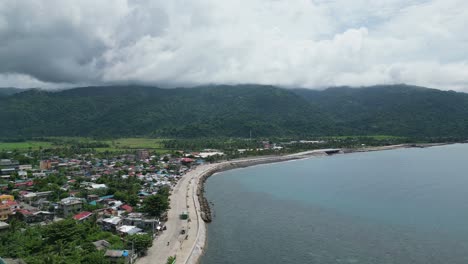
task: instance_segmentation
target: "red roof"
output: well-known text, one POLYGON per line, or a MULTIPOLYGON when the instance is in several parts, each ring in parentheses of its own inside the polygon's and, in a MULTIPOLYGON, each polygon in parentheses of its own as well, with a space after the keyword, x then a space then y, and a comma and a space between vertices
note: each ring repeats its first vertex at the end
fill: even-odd
POLYGON ((34 184, 33 181, 29 181, 25 182, 15 183, 15 187, 26 186, 32 186, 34 184))
POLYGON ((15 201, 8 201, 4 204, 11 206, 14 206, 19 204, 15 201))
POLYGON ((74 219, 79 221, 82 220, 86 219, 87 218, 93 214, 90 212, 82 212, 72 217, 74 218, 74 219))
POLYGON ((20 213, 24 215, 30 215, 33 213, 28 210, 24 209, 19 209, 15 211, 17 212, 15 213, 20 213))
POLYGON ((186 163, 190 163, 194 161, 193 159, 189 158, 183 158, 182 157, 181 162, 186 163))
POLYGON ((129 205, 125 205, 127 204, 123 205, 122 204, 121 209, 122 209, 128 212, 129 213, 133 211, 133 207, 132 207, 129 205))

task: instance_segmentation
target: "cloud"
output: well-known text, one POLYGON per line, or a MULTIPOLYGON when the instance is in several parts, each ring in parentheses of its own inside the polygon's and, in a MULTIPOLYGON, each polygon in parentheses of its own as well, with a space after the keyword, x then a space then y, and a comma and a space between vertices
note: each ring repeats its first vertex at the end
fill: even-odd
POLYGON ((181 85, 252 83, 314 88, 342 85, 356 86, 378 84, 407 83, 445 89, 468 90, 468 2, 461 0, 384 0, 380 1, 362 0, 191 0, 152 1, 148 0, 79 0, 20 1, 5 0, 0 3, 0 86, 26 86, 32 84, 45 87, 59 87, 81 84, 127 83, 132 82, 152 84, 181 85))

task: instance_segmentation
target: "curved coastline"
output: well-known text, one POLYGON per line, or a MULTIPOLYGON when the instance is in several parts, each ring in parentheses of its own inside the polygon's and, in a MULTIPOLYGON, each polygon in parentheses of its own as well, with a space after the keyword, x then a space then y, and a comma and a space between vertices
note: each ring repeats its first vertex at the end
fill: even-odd
POLYGON ((198 166, 185 175, 176 185, 171 196, 171 208, 169 212, 168 230, 155 240, 154 246, 150 248, 148 256, 143 258, 136 263, 144 264, 161 263, 169 256, 177 256, 177 263, 194 264, 198 263, 204 252, 207 240, 207 224, 212 221, 211 209, 205 195, 205 183, 207 179, 216 173, 239 168, 243 168, 257 165, 289 161, 321 156, 326 156, 334 154, 345 154, 349 153, 388 150, 404 148, 420 148, 444 145, 446 143, 439 143, 435 144, 406 144, 355 149, 338 149, 316 150, 281 156, 267 156, 247 158, 202 165, 198 166), (185 205, 191 216, 191 220, 188 224, 178 219, 178 210, 183 207, 180 206, 181 201, 184 201, 185 205), (190 237, 184 241, 177 241, 178 231, 184 227, 188 228, 190 237), (170 238, 178 244, 173 246, 173 242, 171 242, 171 247, 166 247, 166 240, 170 238))

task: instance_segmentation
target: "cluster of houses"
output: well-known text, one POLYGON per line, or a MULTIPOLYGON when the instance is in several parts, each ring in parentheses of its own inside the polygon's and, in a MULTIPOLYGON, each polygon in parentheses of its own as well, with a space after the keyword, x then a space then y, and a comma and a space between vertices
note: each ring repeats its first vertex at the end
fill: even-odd
MULTIPOLYGON (((132 206, 118 199, 112 195, 104 195, 109 187, 98 179, 105 175, 110 175, 126 179, 130 177, 138 178, 142 182, 138 197, 138 206, 147 197, 157 193, 160 188, 165 186, 172 188, 175 184, 192 166, 203 163, 203 159, 212 155, 224 155, 220 151, 207 151, 199 153, 184 153, 176 158, 170 155, 165 155, 160 157, 152 156, 145 149, 134 154, 124 155, 103 159, 95 158, 91 155, 82 156, 78 155, 73 158, 50 157, 39 161, 38 164, 21 164, 17 161, 9 159, 0 159, 0 231, 8 229, 8 223, 13 219, 23 221, 29 224, 45 224, 71 217, 77 221, 86 221, 93 218, 104 230, 123 236, 141 233, 148 233, 156 235, 165 229, 164 221, 165 215, 160 219, 147 217, 132 206), (67 182, 60 187, 61 193, 66 193, 67 197, 58 197, 55 190, 38 191, 35 187, 39 179, 46 179, 51 175, 59 174, 66 175, 67 182), (83 193, 88 194, 84 198, 83 193)), ((133 255, 126 251, 107 250, 106 255, 110 258, 123 257, 127 259, 133 255)), ((96 247, 105 248, 110 245, 105 241, 96 241, 96 247)))

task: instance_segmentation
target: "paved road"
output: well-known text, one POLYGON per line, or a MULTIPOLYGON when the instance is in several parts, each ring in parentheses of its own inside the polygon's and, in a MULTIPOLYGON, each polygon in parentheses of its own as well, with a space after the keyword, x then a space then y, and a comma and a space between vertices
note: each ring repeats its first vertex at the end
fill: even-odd
POLYGON ((197 215, 195 204, 198 204, 196 193, 197 183, 201 174, 213 165, 202 165, 189 172, 181 178, 173 190, 170 203, 171 208, 168 212, 168 220, 166 224, 167 229, 159 236, 154 240, 153 245, 148 251, 148 255, 138 260, 136 264, 165 264, 168 257, 176 255, 177 259, 177 263, 185 263, 192 252, 200 225, 203 224, 202 221, 197 215), (188 211, 190 221, 180 219, 180 213, 184 211, 188 211), (184 236, 180 233, 182 229, 186 230, 184 236))
POLYGON ((171 208, 168 212, 167 230, 155 239, 153 245, 148 251, 148 255, 138 260, 136 264, 165 264, 169 256, 177 256, 176 264, 194 264, 202 253, 206 236, 206 231, 205 224, 199 215, 200 206, 196 192, 198 182, 201 176, 207 171, 217 166, 230 163, 242 163, 249 162, 252 164, 287 160, 293 158, 300 158, 323 153, 319 151, 311 151, 283 157, 273 156, 243 159, 213 164, 200 165, 182 177, 173 190, 170 204, 171 208), (178 218, 183 211, 188 211, 191 221, 185 220, 178 218), (182 235, 180 233, 182 229, 186 230, 186 234, 182 235))

